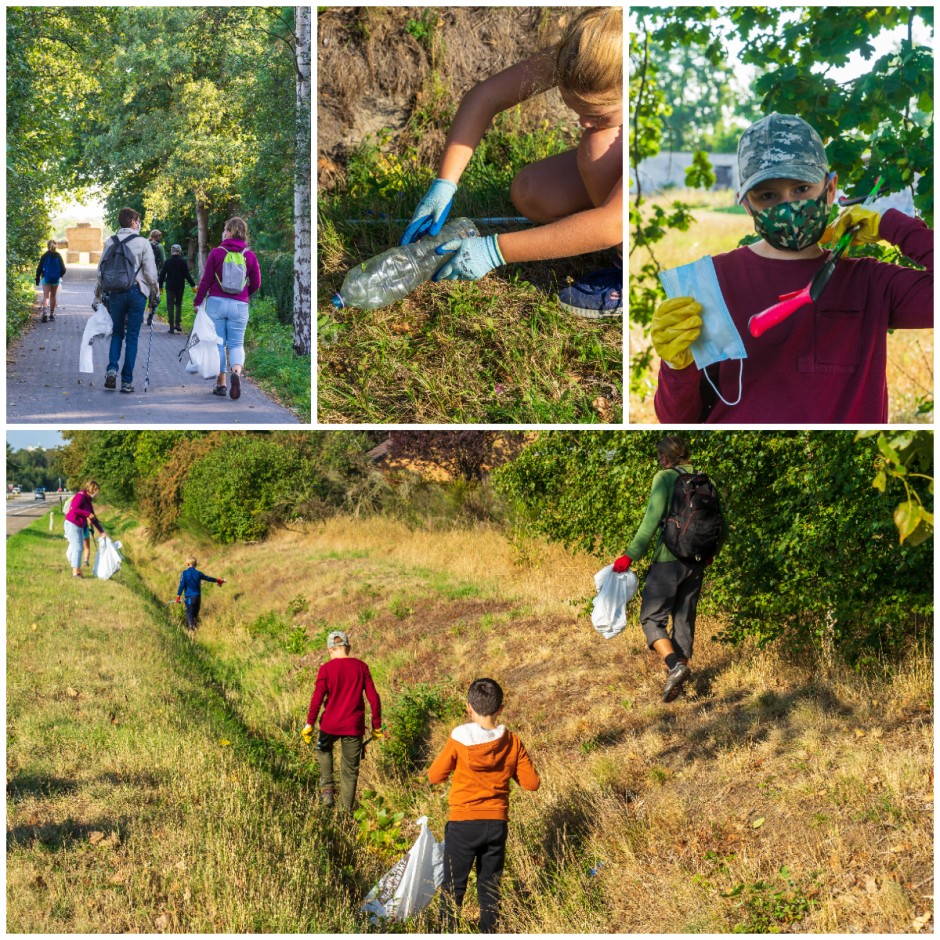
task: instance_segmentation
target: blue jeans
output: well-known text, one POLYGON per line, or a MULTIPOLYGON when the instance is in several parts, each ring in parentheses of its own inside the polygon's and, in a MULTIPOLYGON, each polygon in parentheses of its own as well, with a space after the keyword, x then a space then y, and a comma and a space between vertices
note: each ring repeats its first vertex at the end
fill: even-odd
POLYGON ((225 349, 227 345, 230 366, 243 365, 245 360, 244 343, 244 336, 249 317, 249 304, 235 299, 211 296, 206 299, 206 311, 222 341, 218 346, 220 362, 219 373, 227 372, 226 364, 225 349))
POLYGON ((81 569, 83 551, 84 529, 67 520, 64 522, 65 535, 69 542, 68 553, 70 566, 74 569, 81 569))
POLYGON ((121 380, 130 384, 133 380, 133 372, 136 359, 139 334, 143 320, 147 299, 136 284, 131 290, 109 295, 109 311, 113 324, 113 331, 110 344, 107 371, 117 371, 123 342, 125 349, 124 364, 121 370, 121 380))

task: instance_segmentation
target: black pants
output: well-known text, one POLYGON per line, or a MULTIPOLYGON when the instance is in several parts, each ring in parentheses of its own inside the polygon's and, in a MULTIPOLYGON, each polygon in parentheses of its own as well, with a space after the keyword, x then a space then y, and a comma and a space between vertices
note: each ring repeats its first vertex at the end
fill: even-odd
POLYGON ((185 289, 185 285, 178 290, 173 289, 168 286, 166 288, 166 299, 167 319, 170 326, 181 329, 181 322, 182 302, 185 289))
POLYGON ((496 933, 497 912, 500 882, 504 865, 508 823, 501 820, 449 821, 445 827, 444 874, 442 885, 442 919, 445 932, 455 932, 458 914, 464 898, 471 869, 476 862, 477 890, 480 909, 479 933, 496 933))
POLYGON ((691 565, 678 561, 653 563, 650 567, 643 590, 640 616, 641 626, 650 649, 658 639, 671 639, 679 658, 687 660, 692 657, 697 603, 701 592, 705 565, 691 565), (671 638, 667 630, 670 614, 673 621, 673 630, 671 638))
POLYGON ((195 629, 197 626, 201 603, 201 595, 184 597, 187 626, 190 629, 195 629))

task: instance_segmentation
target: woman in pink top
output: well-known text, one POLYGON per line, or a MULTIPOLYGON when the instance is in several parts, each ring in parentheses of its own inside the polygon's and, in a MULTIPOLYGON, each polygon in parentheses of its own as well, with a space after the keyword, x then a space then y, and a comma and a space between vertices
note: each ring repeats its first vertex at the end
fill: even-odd
POLYGON ((85 533, 89 523, 93 524, 101 535, 104 531, 94 512, 93 499, 100 491, 97 482, 89 479, 73 496, 65 521, 65 535, 69 543, 68 556, 74 577, 82 577, 81 567, 85 533))
POLYGON ((230 397, 234 400, 240 396, 240 375, 245 361, 244 336, 249 316, 249 297, 259 289, 261 282, 260 269, 256 255, 246 247, 248 236, 246 223, 238 217, 226 221, 222 243, 210 252, 194 300, 196 309, 206 300, 206 310, 221 340, 219 347, 220 368, 213 394, 224 397, 227 391, 226 346, 231 370, 230 397))

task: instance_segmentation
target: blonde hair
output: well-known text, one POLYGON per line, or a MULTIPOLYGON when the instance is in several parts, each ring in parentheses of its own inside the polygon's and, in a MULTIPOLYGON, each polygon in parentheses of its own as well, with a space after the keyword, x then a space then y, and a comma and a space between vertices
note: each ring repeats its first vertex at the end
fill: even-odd
POLYGON ((47 250, 52 250, 52 249, 57 247, 57 243, 54 239, 50 239, 47 243, 47 250))
POLYGON ((82 490, 92 496, 97 494, 101 489, 95 479, 88 479, 82 487, 82 490), (94 494, 92 494, 91 490, 94 490, 94 494))
POLYGON ((186 562, 188 567, 195 567, 197 560, 194 556, 188 556, 186 562))
POLYGON ((237 217, 233 217, 226 222, 224 227, 223 234, 227 233, 231 236, 243 241, 247 242, 248 238, 247 226, 244 220, 237 217))
POLYGON ((622 8, 593 8, 579 15, 567 29, 557 48, 554 77, 560 90, 576 95, 587 103, 598 106, 615 105, 623 100, 623 35, 622 8))

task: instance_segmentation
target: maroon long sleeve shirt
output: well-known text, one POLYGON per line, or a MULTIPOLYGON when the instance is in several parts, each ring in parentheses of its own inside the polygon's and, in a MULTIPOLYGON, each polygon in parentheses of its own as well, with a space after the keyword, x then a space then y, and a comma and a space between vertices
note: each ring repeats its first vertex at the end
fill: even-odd
POLYGON ((354 657, 341 657, 327 661, 319 668, 307 719, 307 724, 315 725, 321 706, 326 701, 319 729, 326 733, 344 736, 362 736, 365 732, 365 707, 363 693, 368 700, 371 711, 373 729, 381 728, 381 703, 373 682, 369 668, 364 662, 354 657))
MULTIPOLYGON (((749 357, 743 361, 741 403, 731 407, 718 400, 706 419, 707 423, 805 424, 812 423, 885 423, 888 418, 886 370, 888 329, 933 328, 933 233, 922 221, 890 209, 881 218, 879 230, 882 239, 896 245, 904 255, 927 269, 922 271, 865 258, 840 260, 823 295, 756 339, 746 329, 751 316, 778 302, 779 295, 804 288, 830 255, 800 262, 762 258, 746 247, 713 257, 718 283, 749 357)), ((655 402, 656 415, 662 423, 698 423, 703 419, 702 374, 694 364, 679 370, 661 364, 655 402)), ((729 360, 708 367, 709 376, 729 402, 737 399, 740 361, 729 360)))

